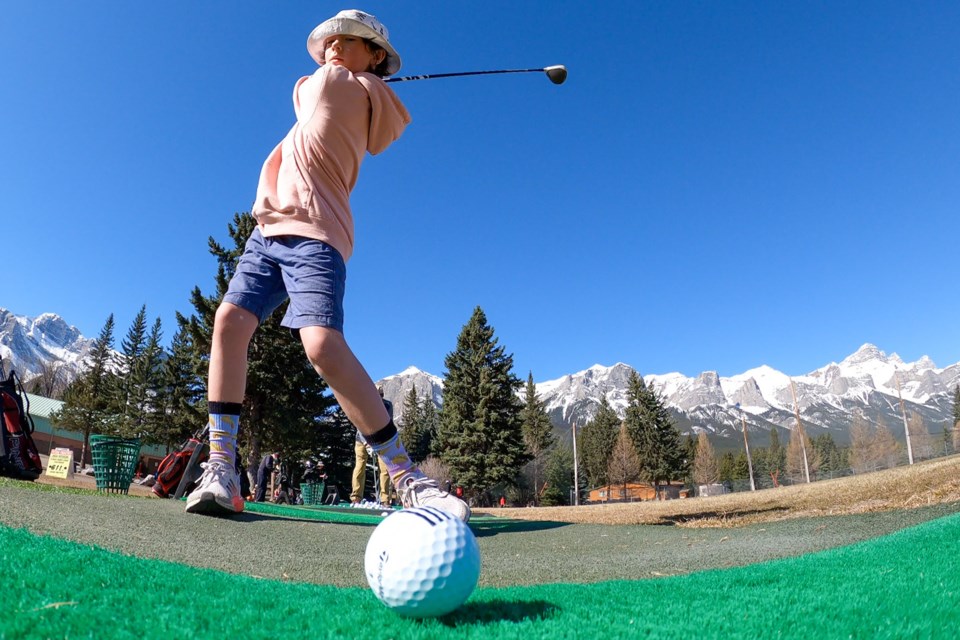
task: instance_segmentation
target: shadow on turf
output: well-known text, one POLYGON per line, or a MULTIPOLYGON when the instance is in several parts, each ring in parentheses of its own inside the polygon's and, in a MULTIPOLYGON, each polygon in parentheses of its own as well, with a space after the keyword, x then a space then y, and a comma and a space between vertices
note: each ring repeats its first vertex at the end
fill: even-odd
POLYGON ((481 625, 494 623, 540 621, 551 617, 561 610, 556 605, 540 600, 521 602, 503 599, 496 599, 486 602, 476 602, 468 603, 451 613, 438 619, 442 624, 448 627, 456 627, 472 625, 481 625))
POLYGON ((476 537, 484 537, 493 536, 504 533, 514 533, 549 530, 567 526, 570 526, 569 523, 546 521, 532 521, 503 519, 489 520, 471 520, 470 527, 476 537))

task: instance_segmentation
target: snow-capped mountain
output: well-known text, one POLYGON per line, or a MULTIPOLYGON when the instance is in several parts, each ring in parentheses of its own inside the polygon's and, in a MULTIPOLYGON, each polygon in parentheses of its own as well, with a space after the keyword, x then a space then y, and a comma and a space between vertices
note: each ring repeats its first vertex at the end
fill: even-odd
POLYGON ((424 397, 430 397, 438 408, 442 404, 443 384, 442 379, 412 366, 398 374, 384 378, 376 383, 384 390, 384 397, 392 402, 394 406, 394 418, 398 423, 402 423, 402 419, 405 400, 409 394, 411 389, 415 389, 418 401, 422 403, 424 397))
MULTIPOLYGON (((907 364, 896 354, 887 355, 872 344, 866 344, 839 363, 831 363, 805 375, 792 377, 765 365, 734 376, 722 377, 711 370, 690 378, 679 373, 644 375, 644 381, 662 396, 683 433, 696 433, 703 430, 720 440, 739 437, 742 424, 763 443, 771 428, 793 429, 796 424, 794 393, 804 427, 811 436, 830 431, 838 442, 845 442, 853 415, 861 414, 870 422, 882 421, 902 439, 902 415, 899 402, 902 397, 907 414, 918 413, 931 433, 940 432, 952 419, 953 390, 960 381, 960 362, 940 370, 928 356, 907 364)), ((633 367, 620 363, 608 367, 597 365, 580 372, 536 384, 537 394, 545 403, 554 425, 568 437, 571 423, 584 424, 594 416, 603 396, 621 416, 627 404, 627 382, 633 367)), ((384 380, 385 395, 399 405, 411 386, 416 386, 420 398, 429 389, 438 406, 442 400, 442 379, 413 368, 384 380)))
POLYGON ((44 367, 56 366, 61 368, 61 373, 70 380, 81 370, 83 361, 96 341, 83 337, 77 328, 69 325, 58 315, 46 312, 35 319, 17 315, 0 307, 0 357, 7 372, 14 368, 24 382, 40 374, 44 367))
MULTIPOLYGON (((662 395, 682 433, 705 431, 719 440, 738 438, 744 421, 750 434, 757 434, 761 443, 772 428, 793 429, 796 424, 794 393, 804 427, 811 436, 830 431, 840 443, 845 441, 853 415, 861 414, 872 422, 882 421, 903 440, 901 396, 907 413, 919 415, 931 433, 938 433, 953 420, 953 391, 960 382, 960 362, 940 369, 928 356, 907 364, 896 353, 888 355, 872 344, 865 344, 851 355, 801 376, 790 376, 765 365, 725 378, 710 370, 690 378, 679 373, 643 374, 644 381, 662 395)), ((0 354, 7 372, 13 367, 25 381, 40 374, 45 366, 58 365, 69 380, 75 377, 94 342, 51 312, 31 319, 0 308, 0 354)), ((597 365, 580 372, 536 384, 537 392, 559 432, 568 438, 571 424, 583 425, 594 416, 603 397, 622 415, 627 403, 627 383, 633 367, 620 363, 608 367, 597 365)), ((437 376, 413 367, 379 381, 386 398, 394 403, 395 419, 402 424, 403 403, 412 388, 420 399, 429 396, 438 407, 442 404, 443 380, 437 376)))

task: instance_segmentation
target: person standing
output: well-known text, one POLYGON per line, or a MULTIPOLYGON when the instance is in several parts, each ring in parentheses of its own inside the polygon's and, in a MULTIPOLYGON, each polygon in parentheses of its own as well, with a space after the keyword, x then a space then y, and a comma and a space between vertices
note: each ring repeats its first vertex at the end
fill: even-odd
POLYGON ((374 16, 358 10, 344 10, 317 26, 307 38, 307 49, 320 68, 296 83, 293 94, 295 124, 264 161, 251 214, 257 220, 214 319, 209 362, 208 391, 210 454, 197 488, 187 497, 186 512, 213 515, 228 515, 241 512, 244 506, 234 465, 239 421, 246 387, 247 349, 256 330, 285 300, 290 302, 282 322, 302 343, 308 360, 331 389, 340 407, 385 465, 405 507, 433 506, 467 521, 471 513, 465 502, 443 491, 411 461, 369 375, 349 347, 343 333, 346 265, 354 249, 354 224, 349 199, 366 153, 379 154, 397 140, 411 119, 406 107, 382 79, 401 69, 401 58, 390 42, 387 28, 374 16))
POLYGON ((261 502, 265 502, 266 493, 270 479, 277 467, 280 457, 279 452, 274 452, 264 456, 258 468, 257 477, 257 483, 254 501, 261 502))
MULTIPOLYGON (((356 432, 355 445, 355 465, 352 478, 352 489, 350 497, 351 504, 357 504, 362 501, 366 480, 366 469, 371 452, 369 446, 358 428, 356 432)), ((389 504, 390 477, 384 461, 378 457, 379 475, 379 487, 374 488, 375 492, 379 491, 378 500, 381 504, 389 504)), ((384 398, 384 392, 382 386, 376 389, 392 422, 393 418, 393 405, 391 401, 384 398)))

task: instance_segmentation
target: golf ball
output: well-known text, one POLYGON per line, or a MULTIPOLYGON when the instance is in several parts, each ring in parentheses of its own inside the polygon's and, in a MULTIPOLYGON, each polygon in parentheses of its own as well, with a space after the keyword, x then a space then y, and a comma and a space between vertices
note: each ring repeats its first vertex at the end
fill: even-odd
POLYGON ((480 554, 475 536, 467 525, 455 516, 440 510, 428 507, 416 507, 395 512, 387 517, 376 527, 367 544, 365 554, 365 571, 369 585, 379 600, 401 615, 420 618, 441 616, 454 610, 464 603, 476 586, 480 572, 480 554))

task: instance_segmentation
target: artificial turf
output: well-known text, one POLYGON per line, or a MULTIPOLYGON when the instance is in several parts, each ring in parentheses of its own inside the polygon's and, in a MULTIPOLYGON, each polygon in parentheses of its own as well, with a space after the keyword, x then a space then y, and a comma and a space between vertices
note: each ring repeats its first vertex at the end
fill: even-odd
POLYGON ((641 638, 854 638, 955 637, 960 620, 960 513, 861 543, 797 557, 732 569, 714 570, 661 579, 478 589, 461 609, 439 620, 404 620, 380 605, 370 590, 268 580, 124 555, 0 525, 0 591, 4 596, 0 612, 0 638, 197 638, 220 637, 269 638, 375 637, 380 638, 641 638))

